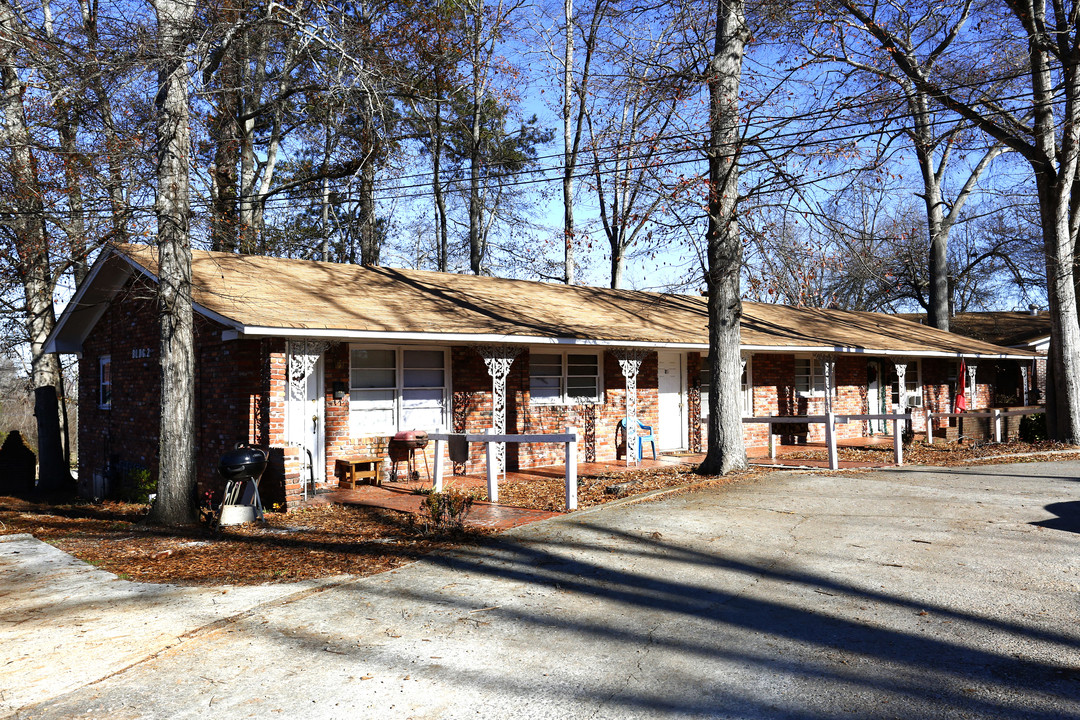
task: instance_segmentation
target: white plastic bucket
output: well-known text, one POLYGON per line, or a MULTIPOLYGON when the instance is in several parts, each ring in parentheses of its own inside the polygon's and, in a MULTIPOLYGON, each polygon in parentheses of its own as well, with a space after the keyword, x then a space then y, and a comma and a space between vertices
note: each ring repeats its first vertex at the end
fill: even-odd
POLYGON ((248 505, 223 505, 220 513, 219 525, 233 525, 254 522, 255 518, 255 507, 248 505))

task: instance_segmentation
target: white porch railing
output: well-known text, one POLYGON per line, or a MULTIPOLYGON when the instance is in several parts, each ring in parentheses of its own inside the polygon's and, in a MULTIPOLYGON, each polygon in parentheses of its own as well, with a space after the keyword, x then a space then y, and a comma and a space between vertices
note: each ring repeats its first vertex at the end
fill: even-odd
POLYGON ((933 444, 934 440, 931 419, 944 417, 949 418, 955 417, 962 418, 992 418, 993 441, 997 443, 1002 442, 1002 417, 1045 413, 1045 408, 1021 410, 1003 410, 994 408, 984 412, 940 413, 928 412, 926 416, 926 436, 928 444, 933 444))
POLYGON ((768 425, 769 454, 771 459, 776 459, 776 437, 772 425, 781 424, 814 424, 821 423, 825 425, 825 438, 830 469, 837 470, 839 465, 836 437, 836 425, 854 421, 873 420, 893 421, 894 453, 895 464, 899 466, 903 464, 902 444, 900 428, 900 421, 912 421, 912 413, 896 414, 866 414, 838 415, 830 411, 823 415, 803 416, 762 416, 743 418, 743 423, 760 423, 768 425))
MULTIPOLYGON (((579 440, 576 428, 570 425, 563 434, 530 434, 496 435, 491 427, 483 434, 465 434, 466 441, 484 443, 488 497, 490 502, 494 503, 498 502, 498 465, 496 461, 494 449, 497 443, 563 443, 565 452, 565 489, 567 510, 577 509, 577 444, 579 440)), ((435 433, 428 436, 435 444, 434 491, 442 492, 444 475, 443 462, 443 452, 450 435, 443 433, 435 433)))

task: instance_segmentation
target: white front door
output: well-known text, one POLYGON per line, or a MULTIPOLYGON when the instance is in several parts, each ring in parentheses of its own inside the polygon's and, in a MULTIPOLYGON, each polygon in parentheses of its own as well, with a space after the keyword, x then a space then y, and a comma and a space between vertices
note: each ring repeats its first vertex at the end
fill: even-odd
MULTIPOLYGON (((301 482, 305 484, 312 483, 323 483, 325 479, 324 439, 323 358, 321 354, 311 367, 301 385, 293 383, 290 377, 288 394, 289 398, 287 418, 288 433, 287 438, 288 444, 300 447, 301 482)), ((295 372, 298 366, 290 360, 290 372, 295 372)))
POLYGON ((659 426, 656 430, 659 450, 685 450, 687 429, 685 416, 684 387, 685 364, 683 354, 676 352, 658 352, 658 386, 659 426))

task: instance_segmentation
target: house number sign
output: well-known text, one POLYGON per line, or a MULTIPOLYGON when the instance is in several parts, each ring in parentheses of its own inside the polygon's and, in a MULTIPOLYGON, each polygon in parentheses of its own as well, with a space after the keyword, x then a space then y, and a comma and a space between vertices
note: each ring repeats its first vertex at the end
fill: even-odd
POLYGON ((131 355, 132 359, 142 359, 151 357, 151 348, 147 347, 145 348, 133 348, 131 355))

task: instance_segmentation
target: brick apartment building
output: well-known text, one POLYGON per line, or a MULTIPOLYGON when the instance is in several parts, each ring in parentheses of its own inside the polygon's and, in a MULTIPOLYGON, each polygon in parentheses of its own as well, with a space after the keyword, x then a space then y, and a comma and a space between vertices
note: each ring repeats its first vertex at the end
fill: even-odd
MULTIPOLYGON (((613 461, 624 451, 618 426, 636 400, 637 419, 654 429, 660 451, 698 451, 705 442, 707 316, 704 298, 471 276, 194 251, 192 271, 196 321, 196 414, 199 479, 203 489, 217 488, 217 459, 239 441, 271 448, 272 463, 262 487, 269 502, 294 503, 303 492, 332 482, 335 458, 351 455, 385 455, 389 437, 404 429, 479 433, 504 421, 507 434, 555 433, 572 424, 582 432, 581 461, 613 461)), ((970 409, 994 406, 999 367, 1029 364, 1034 356, 881 314, 745 303, 742 334, 744 415, 819 415, 829 406, 836 414, 886 414, 903 406, 946 412, 955 402, 959 361, 978 369, 968 387, 970 409)), ((50 350, 80 354, 79 476, 86 488, 143 467, 157 473, 159 408, 158 325, 155 302, 156 248, 123 244, 104 251, 62 316, 49 342, 50 350)), ((507 445, 507 468, 515 469, 557 462, 561 445, 507 445)), ((821 424, 776 426, 787 444, 819 439, 821 424)), ((862 420, 839 425, 839 439, 887 432, 885 423, 862 420)), ((766 424, 745 425, 747 446, 767 445, 766 424)), ((483 472, 483 450, 475 445, 464 472, 483 472)), ((915 430, 925 430, 925 419, 916 414, 915 430)))

